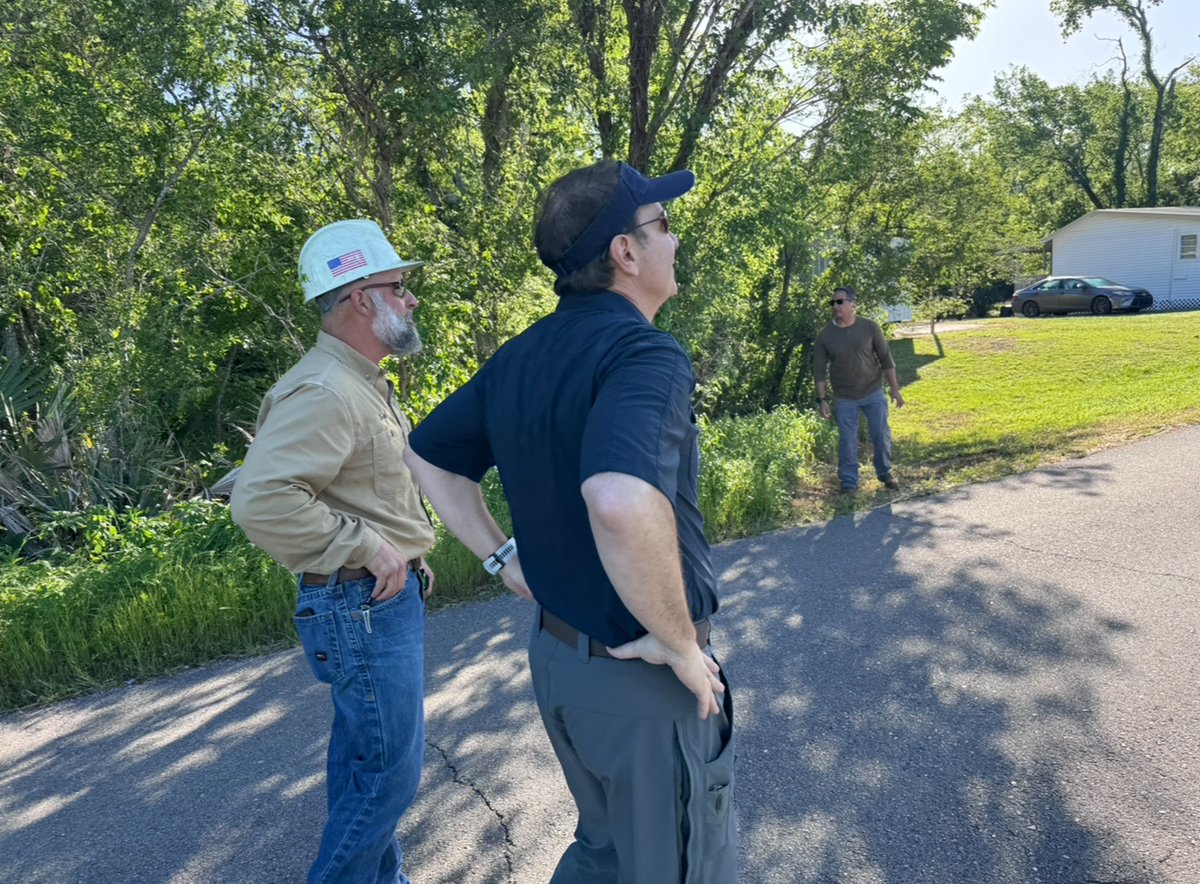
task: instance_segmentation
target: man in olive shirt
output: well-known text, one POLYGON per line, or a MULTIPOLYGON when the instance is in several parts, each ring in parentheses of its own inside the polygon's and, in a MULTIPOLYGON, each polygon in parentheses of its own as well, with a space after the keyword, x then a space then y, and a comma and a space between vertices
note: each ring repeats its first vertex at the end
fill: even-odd
POLYGON ((881 380, 886 376, 891 397, 899 409, 904 403, 892 356, 879 326, 871 320, 856 316, 856 294, 850 286, 842 286, 834 289, 832 321, 818 334, 814 348, 814 374, 821 416, 830 419, 831 409, 827 391, 827 371, 833 387, 839 435, 838 476, 843 492, 852 494, 857 490, 859 478, 858 447, 858 417, 860 410, 866 415, 874 454, 873 461, 877 477, 889 489, 899 488, 892 474, 890 427, 888 423, 888 404, 881 388, 881 380))
POLYGON ((300 253, 300 275, 306 302, 314 302, 323 317, 317 344, 269 390, 260 409, 257 436, 248 451, 231 499, 233 517, 255 544, 298 577, 297 629, 315 678, 331 686, 334 715, 327 760, 327 821, 308 882, 381 882, 407 884, 395 827, 416 794, 423 760, 423 597, 433 578, 422 559, 434 542, 434 532, 402 455, 411 428, 379 363, 387 356, 413 355, 422 345, 411 316, 418 302, 405 285, 405 274, 421 263, 401 259, 373 221, 352 220, 328 225, 312 235, 300 253))

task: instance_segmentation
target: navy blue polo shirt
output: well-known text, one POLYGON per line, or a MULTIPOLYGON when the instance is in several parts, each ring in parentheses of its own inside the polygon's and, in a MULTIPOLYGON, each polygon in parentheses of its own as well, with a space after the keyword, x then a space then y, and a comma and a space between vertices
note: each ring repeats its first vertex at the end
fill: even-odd
POLYGON ((478 481, 495 464, 510 507, 524 576, 540 605, 593 638, 614 647, 647 633, 619 599, 600 562, 580 488, 583 481, 596 473, 617 472, 641 478, 661 491, 674 506, 688 603, 693 620, 705 619, 717 610, 716 583, 698 504, 699 436, 690 400, 696 383, 688 357, 672 336, 654 327, 629 300, 613 292, 564 294, 556 311, 501 347, 470 381, 437 407, 411 435, 410 446, 424 459, 442 469, 478 481))

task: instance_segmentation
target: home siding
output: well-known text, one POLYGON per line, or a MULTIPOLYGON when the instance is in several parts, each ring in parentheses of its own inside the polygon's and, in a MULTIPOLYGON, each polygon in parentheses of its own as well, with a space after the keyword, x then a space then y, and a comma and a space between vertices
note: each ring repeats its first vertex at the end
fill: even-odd
POLYGON ((1193 216, 1116 215, 1101 213, 1083 219, 1055 236, 1053 243, 1053 276, 1103 276, 1125 285, 1144 287, 1152 293, 1157 307, 1183 306, 1182 302, 1194 302, 1200 299, 1200 261, 1180 261, 1177 254, 1179 233, 1200 232, 1200 218, 1193 216))

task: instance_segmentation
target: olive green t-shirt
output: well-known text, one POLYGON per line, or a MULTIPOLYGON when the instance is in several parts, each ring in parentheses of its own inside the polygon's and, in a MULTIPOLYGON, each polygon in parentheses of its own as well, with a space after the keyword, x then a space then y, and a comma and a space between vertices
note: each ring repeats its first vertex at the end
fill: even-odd
POLYGON ((817 336, 814 347, 814 377, 819 383, 828 379, 832 386, 834 397, 842 399, 862 399, 881 388, 883 371, 894 367, 894 362, 881 329, 876 322, 857 316, 854 323, 847 327, 840 327, 830 322, 817 336))

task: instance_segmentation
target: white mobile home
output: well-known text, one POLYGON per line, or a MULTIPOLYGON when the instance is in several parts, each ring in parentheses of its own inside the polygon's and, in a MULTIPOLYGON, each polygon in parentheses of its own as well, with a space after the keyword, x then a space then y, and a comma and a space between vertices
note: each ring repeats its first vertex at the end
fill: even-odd
POLYGON ((1154 297, 1154 309, 1177 309, 1200 308, 1200 207, 1157 207, 1096 210, 1066 225, 1043 242, 1052 252, 1052 276, 1103 276, 1121 284, 1147 288, 1154 297))

